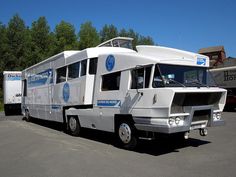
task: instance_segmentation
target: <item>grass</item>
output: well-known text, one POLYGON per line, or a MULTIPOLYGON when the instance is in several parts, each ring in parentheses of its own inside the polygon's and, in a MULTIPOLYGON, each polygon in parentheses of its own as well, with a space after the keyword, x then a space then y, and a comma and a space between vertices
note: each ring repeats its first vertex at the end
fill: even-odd
POLYGON ((4 107, 3 102, 0 102, 0 111, 1 113, 4 109, 4 107))

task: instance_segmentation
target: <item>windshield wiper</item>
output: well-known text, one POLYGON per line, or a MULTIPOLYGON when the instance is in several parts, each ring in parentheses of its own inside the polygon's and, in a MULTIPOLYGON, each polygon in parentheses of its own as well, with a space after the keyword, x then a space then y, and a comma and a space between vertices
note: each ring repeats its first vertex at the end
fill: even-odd
POLYGON ((184 87, 187 87, 185 85, 177 81, 172 79, 168 79, 168 81, 171 81, 180 85, 184 87))
POLYGON ((204 84, 199 81, 190 81, 192 82, 188 82, 188 84, 197 84, 201 86, 210 87, 208 85, 204 84))

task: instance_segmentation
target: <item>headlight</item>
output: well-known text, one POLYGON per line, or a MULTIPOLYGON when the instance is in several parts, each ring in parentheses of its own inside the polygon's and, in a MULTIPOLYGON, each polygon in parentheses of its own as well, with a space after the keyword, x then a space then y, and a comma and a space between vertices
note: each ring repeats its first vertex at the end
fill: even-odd
POLYGON ((216 116, 216 118, 217 120, 221 119, 221 113, 217 113, 216 116))
POLYGON ((168 121, 169 126, 170 125, 174 125, 177 126, 181 124, 181 121, 185 120, 184 119, 184 117, 177 116, 175 117, 170 117, 168 121))
POLYGON ((213 120, 220 120, 221 118, 221 113, 219 112, 215 113, 213 113, 213 120))
POLYGON ((169 125, 173 125, 175 121, 173 118, 169 118, 169 122, 168 120, 169 125))
POLYGON ((181 119, 179 118, 181 117, 176 117, 175 120, 176 125, 178 125, 179 124, 181 119))

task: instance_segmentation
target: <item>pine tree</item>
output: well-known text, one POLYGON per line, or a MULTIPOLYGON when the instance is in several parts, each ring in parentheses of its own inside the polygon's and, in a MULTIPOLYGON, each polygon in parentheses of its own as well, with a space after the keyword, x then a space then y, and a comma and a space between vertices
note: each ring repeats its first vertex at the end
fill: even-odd
POLYGON ((90 47, 94 47, 98 45, 100 40, 99 41, 99 36, 97 31, 95 27, 93 27, 91 22, 86 22, 82 24, 81 25, 80 30, 78 35, 79 37, 79 46, 80 50, 90 47))

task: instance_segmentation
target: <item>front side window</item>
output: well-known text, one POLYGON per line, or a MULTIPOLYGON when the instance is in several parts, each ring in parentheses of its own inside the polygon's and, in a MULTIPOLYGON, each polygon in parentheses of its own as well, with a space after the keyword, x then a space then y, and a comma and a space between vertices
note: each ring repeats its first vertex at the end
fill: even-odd
POLYGON ((153 81, 152 85, 154 88, 166 86, 171 87, 181 87, 179 86, 194 87, 205 86, 206 84, 206 76, 207 78, 206 68, 202 67, 187 66, 175 65, 160 64, 156 64, 155 69, 153 81))
POLYGON ((57 76, 56 83, 59 83, 67 81, 66 80, 66 66, 58 69, 57 70, 57 76))
POLYGON ((121 72, 117 72, 115 73, 107 74, 102 76, 102 89, 100 90, 104 91, 117 90, 119 90, 120 86, 120 80, 121 72))
POLYGON ((79 76, 80 62, 78 62, 73 64, 72 64, 68 66, 68 80, 75 79, 73 78, 78 78, 79 76))
POLYGON ((149 86, 150 81, 151 67, 147 67, 143 68, 140 68, 132 70, 131 73, 132 78, 131 83, 131 89, 135 89, 148 88, 149 86))

